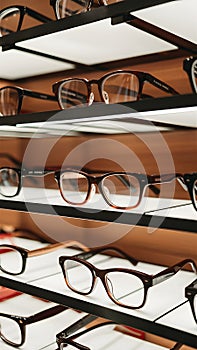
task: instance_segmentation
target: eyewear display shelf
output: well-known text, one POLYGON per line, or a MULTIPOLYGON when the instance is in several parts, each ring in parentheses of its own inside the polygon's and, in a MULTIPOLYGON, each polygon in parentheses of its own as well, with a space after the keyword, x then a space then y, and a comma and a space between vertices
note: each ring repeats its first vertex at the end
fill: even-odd
MULTIPOLYGON (((30 278, 25 276, 12 278, 0 273, 0 285, 71 307, 82 311, 87 312, 158 335, 197 348, 197 329, 189 307, 189 303, 184 297, 184 287, 195 279, 195 274, 188 272, 180 272, 177 280, 170 285, 170 289, 165 289, 161 284, 153 288, 147 299, 147 306, 140 310, 135 311, 120 307, 109 301, 102 288, 97 288, 93 296, 82 297, 67 290, 62 276, 59 271, 51 271, 47 274, 42 274, 42 270, 38 268, 40 275, 30 278)), ((24 193, 12 200, 0 198, 0 208, 5 209, 38 212, 42 214, 59 215, 93 220, 110 221, 126 224, 144 226, 149 226, 196 232, 196 214, 190 201, 172 201, 166 205, 165 200, 158 203, 154 201, 146 204, 146 209, 139 207, 137 211, 123 212, 106 209, 98 212, 98 208, 87 207, 84 211, 64 204, 58 205, 61 201, 59 193, 48 191, 48 200, 44 203, 35 197, 31 202, 26 203, 24 193)), ((82 122, 88 118, 92 120, 99 120, 114 115, 122 118, 123 114, 131 113, 131 108, 139 113, 161 110, 173 110, 178 117, 180 110, 176 112, 174 108, 188 108, 188 110, 180 112, 191 113, 192 122, 186 126, 196 127, 192 114, 196 112, 196 95, 186 95, 119 105, 120 109, 117 110, 117 105, 101 105, 69 111, 56 111, 0 118, 0 125, 15 126, 23 125, 27 123, 46 122, 51 116, 54 122, 59 122, 67 120, 68 123, 82 122)), ((125 16, 132 12, 153 6, 170 2, 169 0, 128 0, 108 6, 104 6, 89 12, 57 21, 52 21, 48 23, 0 38, 0 44, 3 50, 13 49, 16 43, 60 31, 80 26, 107 18, 112 18, 113 24, 125 21, 125 16)), ((192 53, 197 53, 197 48, 195 44, 178 40, 180 44, 179 48, 186 48, 192 53)), ((142 263, 141 269, 149 274, 158 272, 158 266, 142 263)), ((168 120, 170 125, 178 125, 175 121, 168 120)), ((135 115, 129 115, 130 119, 135 119, 135 115)), ((32 190, 35 194, 35 189, 27 189, 27 193, 32 190)))

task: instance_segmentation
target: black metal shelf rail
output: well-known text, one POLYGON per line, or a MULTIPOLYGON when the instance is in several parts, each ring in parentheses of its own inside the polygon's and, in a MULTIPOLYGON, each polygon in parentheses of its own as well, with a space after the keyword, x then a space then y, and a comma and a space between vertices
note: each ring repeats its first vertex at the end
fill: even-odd
MULTIPOLYGON (((130 114, 137 111, 138 112, 154 111, 158 110, 158 115, 160 110, 179 108, 193 107, 197 106, 197 94, 188 94, 186 95, 179 95, 159 98, 155 98, 133 102, 129 102, 120 104, 109 104, 109 105, 102 103, 94 104, 90 106, 86 107, 81 107, 71 108, 63 111, 59 110, 25 114, 21 114, 13 116, 0 117, 0 125, 15 125, 20 124, 40 122, 44 122, 49 120, 54 121, 62 121, 70 123, 80 121, 85 118, 92 121, 98 117, 105 116, 118 115, 125 114, 130 114)), ((140 114, 139 119, 140 121, 140 114)))
POLYGON ((160 324, 157 323, 157 322, 146 320, 142 318, 123 313, 106 307, 96 305, 89 302, 83 301, 55 292, 43 289, 43 288, 32 286, 27 283, 17 281, 4 277, 0 277, 0 285, 6 287, 20 291, 37 297, 41 297, 47 300, 60 304, 92 314, 105 318, 112 320, 119 323, 134 327, 141 330, 160 336, 167 338, 171 340, 180 342, 184 344, 192 347, 197 348, 197 336, 184 331, 160 324))
POLYGON ((104 210, 99 211, 95 209, 84 209, 75 207, 67 206, 52 205, 28 202, 27 204, 24 202, 18 201, 0 200, 0 208, 2 209, 36 213, 40 214, 55 215, 66 217, 82 219, 86 219, 95 221, 108 222, 112 222, 120 224, 133 225, 174 230, 191 232, 192 233, 197 233, 197 221, 182 218, 168 217, 161 216, 147 213, 142 214, 138 214, 129 212, 110 211, 104 210))
POLYGON ((68 18, 61 19, 57 21, 53 21, 31 28, 7 35, 1 38, 0 39, 0 46, 2 46, 2 50, 12 49, 16 43, 35 38, 46 35, 80 26, 102 20, 108 18, 112 18, 120 15, 144 9, 150 7, 178 0, 125 0, 117 3, 106 6, 102 6, 87 12, 72 16, 68 18))

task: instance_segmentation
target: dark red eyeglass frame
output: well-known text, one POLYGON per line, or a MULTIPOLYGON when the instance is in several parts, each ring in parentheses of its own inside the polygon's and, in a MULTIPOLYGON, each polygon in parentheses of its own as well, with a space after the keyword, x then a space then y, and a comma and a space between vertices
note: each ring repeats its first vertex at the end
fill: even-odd
MULTIPOLYGON (((124 268, 99 269, 85 259, 91 258, 90 257, 107 250, 116 250, 112 247, 108 247, 106 248, 102 248, 91 250, 87 253, 82 253, 78 255, 72 256, 59 256, 59 263, 61 267, 65 281, 66 285, 74 292, 81 295, 88 295, 94 290, 96 280, 98 277, 101 281, 110 299, 116 304, 122 307, 129 309, 139 309, 143 307, 146 301, 147 297, 147 293, 149 288, 167 280, 169 278, 173 276, 187 264, 191 264, 194 271, 197 273, 197 267, 195 262, 191 259, 185 259, 181 261, 170 267, 169 267, 154 275, 152 275, 135 270, 124 268), (127 274, 131 274, 139 278, 143 284, 144 288, 144 297, 142 303, 138 306, 130 306, 122 304, 121 302, 115 299, 108 287, 106 280, 106 275, 112 272, 121 272, 127 274), (88 268, 92 276, 92 284, 88 292, 77 291, 70 286, 66 273, 64 265, 65 261, 74 261, 84 265, 88 268)), ((133 265, 137 265, 138 261, 130 256, 129 260, 131 263, 131 259, 133 259, 133 265)), ((119 250, 120 255, 120 251, 125 258, 123 251, 119 250)))
POLYGON ((79 78, 72 78, 64 79, 60 81, 53 84, 52 87, 53 92, 57 98, 60 108, 63 109, 63 103, 61 103, 60 95, 59 91, 62 84, 66 82, 72 81, 74 79, 82 82, 86 85, 88 93, 87 96, 87 102, 88 106, 90 104, 91 88, 92 84, 96 84, 98 87, 99 92, 100 96, 102 102, 105 102, 103 95, 103 92, 102 87, 105 80, 111 76, 118 74, 131 74, 136 76, 138 80, 139 84, 139 88, 136 100, 139 100, 142 94, 143 87, 145 82, 149 82, 150 84, 167 93, 174 95, 178 95, 179 93, 169 85, 150 74, 145 72, 126 70, 118 70, 109 73, 101 77, 100 79, 96 80, 97 79, 90 80, 79 78))
POLYGON ((68 307, 60 305, 58 305, 46 310, 45 310, 33 315, 28 317, 12 315, 6 314, 4 313, 0 313, 0 317, 3 317, 8 318, 14 321, 18 324, 19 327, 21 332, 21 342, 19 343, 14 343, 5 338, 0 332, 0 335, 1 339, 8 344, 13 346, 16 347, 20 346, 24 344, 26 339, 26 326, 30 324, 35 323, 40 321, 51 317, 64 311, 68 309, 68 307))

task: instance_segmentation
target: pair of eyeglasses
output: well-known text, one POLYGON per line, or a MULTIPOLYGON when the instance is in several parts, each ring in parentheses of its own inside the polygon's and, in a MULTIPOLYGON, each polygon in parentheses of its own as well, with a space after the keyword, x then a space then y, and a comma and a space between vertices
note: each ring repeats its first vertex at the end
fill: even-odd
POLYGON ((179 93, 167 84, 148 73, 136 71, 124 70, 119 70, 106 74, 98 80, 94 79, 90 80, 78 78, 71 78, 59 81, 52 86, 53 91, 57 98, 61 109, 66 109, 71 107, 92 105, 94 98, 94 94, 92 91, 92 85, 96 83, 100 95, 101 101, 107 104, 112 103, 117 103, 130 102, 139 100, 142 96, 143 87, 145 82, 147 82, 159 89, 165 92, 176 96, 179 93))
POLYGON ((13 5, 15 6, 10 6, 5 8, 0 11, 0 36, 4 36, 8 34, 10 34, 14 32, 20 31, 23 25, 24 21, 24 19, 26 15, 40 22, 45 23, 46 23, 52 20, 51 19, 28 7, 24 6, 23 6, 13 5))
POLYGON ((13 115, 19 114, 21 112, 22 104, 24 96, 26 96, 39 99, 53 101, 57 101, 55 96, 39 92, 32 91, 30 90, 12 86, 7 86, 0 88, 0 116, 4 116, 13 115))
MULTIPOLYGON (((100 269, 96 267, 86 259, 103 252, 102 249, 93 250, 87 253, 83 253, 79 255, 71 256, 60 256, 59 261, 67 287, 72 290, 72 291, 81 295, 89 295, 95 288, 97 279, 100 279, 110 299, 117 305, 130 309, 138 309, 143 307, 146 301, 148 289, 158 284, 163 282, 172 277, 186 265, 190 263, 195 273, 197 273, 197 267, 195 263, 192 259, 185 259, 172 266, 167 268, 156 274, 152 275, 135 270, 126 268, 118 268, 100 269)), ((132 257, 133 263, 130 257, 129 261, 136 265, 138 261, 132 257)), ((104 248, 104 250, 112 250, 109 246, 108 248, 104 248)))
POLYGON ((194 319, 197 324, 197 279, 194 281, 189 285, 185 288, 185 295, 186 297, 189 301, 191 308, 194 319))
POLYGON ((141 201, 146 188, 151 186, 151 190, 156 190, 155 184, 167 183, 177 178, 182 186, 188 189, 194 205, 197 210, 197 198, 196 194, 197 180, 197 173, 184 175, 177 173, 173 174, 155 175, 149 175, 126 172, 110 172, 100 176, 96 176, 90 175, 84 172, 73 169, 58 170, 50 169, 20 169, 8 167, 0 168, 0 194, 6 197, 14 197, 20 193, 22 185, 22 178, 26 176, 41 176, 53 173, 56 181, 57 181, 62 198, 68 203, 74 205, 83 205, 93 196, 97 188, 108 205, 117 209, 132 209, 138 206, 141 201))
POLYGON ((0 338, 6 343, 12 346, 17 347, 18 347, 24 344, 26 339, 26 326, 33 323, 43 320, 56 315, 68 309, 67 307, 60 305, 58 305, 28 317, 19 316, 6 314, 4 313, 0 313, 0 338))
POLYGON ((196 93, 197 93, 197 57, 189 57, 191 58, 186 58, 183 62, 183 68, 186 73, 187 73, 191 86, 193 92, 196 93))
MULTIPOLYGON (((74 349, 83 350, 95 350, 99 348, 98 343, 101 344, 103 349, 108 349, 108 347, 111 349, 115 340, 117 346, 124 346, 124 349, 130 349, 132 343, 132 339, 133 338, 129 339, 129 343, 125 343, 122 338, 117 337, 117 334, 119 333, 125 334, 125 327, 111 321, 107 321, 90 327, 71 336, 66 337, 67 329, 64 331, 56 335, 56 341, 58 346, 58 350, 62 350, 66 349, 70 350, 74 349), (118 332, 115 337, 112 338, 111 335, 113 335, 112 332, 118 332)), ((176 343, 171 350, 178 350, 181 348, 182 344, 176 343)), ((126 333, 129 333, 128 329, 126 329, 126 333)))
POLYGON ((6 244, 0 244, 0 270, 5 273, 12 275, 18 275, 22 274, 25 270, 28 257, 29 258, 34 257, 50 253, 59 249, 64 248, 72 247, 76 247, 83 251, 87 251, 89 250, 86 246, 81 243, 73 240, 69 240, 64 242, 51 244, 45 247, 33 250, 29 250, 18 246, 6 244))

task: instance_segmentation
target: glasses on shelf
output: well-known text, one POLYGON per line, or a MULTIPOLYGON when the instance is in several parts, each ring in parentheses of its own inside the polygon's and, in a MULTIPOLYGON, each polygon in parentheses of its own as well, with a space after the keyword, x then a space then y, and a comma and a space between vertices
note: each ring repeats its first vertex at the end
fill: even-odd
POLYGON ((144 83, 147 82, 161 90, 174 95, 179 93, 167 84, 148 73, 135 71, 119 70, 121 71, 115 71, 107 74, 98 80, 90 80, 78 78, 71 78, 59 81, 52 86, 53 91, 57 98, 61 109, 65 109, 78 106, 87 106, 92 104, 94 100, 94 94, 92 91, 92 85, 96 83, 100 95, 101 101, 107 104, 112 103, 117 103, 130 102, 139 100, 142 94, 144 83))
POLYGON ((17 347, 18 347, 24 344, 26 339, 26 326, 33 323, 43 320, 56 315, 68 309, 67 307, 60 305, 58 305, 46 310, 40 312, 31 316, 27 317, 6 314, 4 313, 0 313, 0 327, 1 325, 0 337, 4 342, 12 346, 17 347))
POLYGON ((197 57, 189 57, 191 58, 186 58, 183 62, 183 68, 186 73, 187 73, 191 86, 193 92, 196 93, 197 93, 197 57))
POLYGON ((46 23, 52 20, 51 19, 28 7, 24 6, 13 5, 5 8, 0 11, 0 36, 4 36, 8 34, 10 34, 14 32, 20 31, 23 25, 25 15, 29 16, 34 19, 40 22, 45 23, 46 23))
MULTIPOLYGON (((195 263, 192 259, 185 259, 172 266, 167 268, 156 274, 152 275, 128 268, 119 268, 99 269, 85 259, 103 251, 101 250, 93 250, 93 255, 91 255, 91 251, 87 253, 73 256, 60 256, 59 261, 67 287, 73 291, 81 295, 89 295, 94 289, 98 278, 100 279, 110 299, 116 304, 123 307, 131 309, 138 309, 144 306, 147 298, 147 293, 149 288, 165 281, 173 276, 187 264, 191 264, 193 269, 197 274, 197 267, 195 263)), ((109 248, 104 250, 110 250, 110 246, 109 248)), ((136 260, 135 265, 138 264, 136 260)))
POLYGON ((24 248, 13 245, 3 244, 0 245, 0 270, 5 273, 12 275, 18 275, 22 274, 25 270, 27 261, 28 258, 42 255, 47 254, 62 248, 75 247, 79 248, 81 250, 86 251, 90 250, 86 246, 79 242, 70 240, 64 242, 51 244, 45 247, 40 248, 33 250, 24 249, 24 248))
POLYGON ((25 89, 18 87, 10 86, 6 86, 1 88, 0 89, 0 116, 2 116, 15 115, 20 113, 24 96, 26 96, 30 97, 44 100, 57 101, 55 97, 47 94, 33 91, 25 89))
POLYGON ((179 173, 158 175, 149 175, 126 172, 111 172, 98 176, 91 175, 87 173, 73 169, 58 170, 46 168, 44 169, 20 169, 8 167, 0 168, 0 194, 5 197, 12 197, 16 196, 20 193, 22 186, 22 177, 29 176, 42 176, 53 173, 56 181, 57 181, 62 198, 68 203, 74 205, 83 205, 93 196, 97 188, 108 205, 117 209, 132 209, 138 206, 140 203, 147 187, 151 186, 152 191, 155 184, 167 183, 177 179, 184 189, 188 191, 195 209, 197 210, 197 173, 183 175, 179 173))
POLYGON ((185 295, 186 297, 189 301, 191 308, 194 319, 197 324, 197 279, 194 281, 189 285, 185 288, 185 295))
POLYGON ((114 3, 122 1, 123 0, 97 0, 96 2, 93 0, 50 0, 50 4, 53 8, 57 19, 59 19, 71 16, 77 14, 85 12, 90 11, 93 6, 96 7, 105 5, 109 5, 114 3))
POLYGON ((54 177, 58 184, 60 192, 62 197, 67 203, 75 205, 83 205, 89 200, 98 188, 100 192, 107 204, 114 208, 123 209, 130 209, 138 206, 143 196, 145 189, 150 185, 152 190, 155 184, 166 183, 170 182, 176 178, 180 178, 180 183, 184 185, 181 174, 150 175, 121 172, 112 172, 99 176, 94 176, 78 170, 69 169, 58 171, 47 169, 42 170, 30 169, 20 169, 8 167, 0 168, 0 194, 6 197, 14 197, 20 193, 22 185, 22 177, 29 176, 43 176, 54 172, 54 177))

